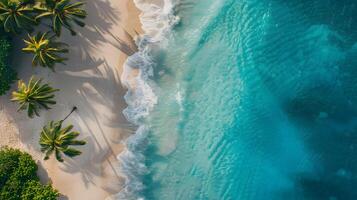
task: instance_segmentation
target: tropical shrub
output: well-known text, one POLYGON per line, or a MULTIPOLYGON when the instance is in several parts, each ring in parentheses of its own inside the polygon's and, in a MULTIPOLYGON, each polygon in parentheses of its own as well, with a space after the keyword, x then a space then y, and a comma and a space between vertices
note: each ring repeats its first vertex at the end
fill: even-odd
POLYGON ((21 152, 21 151, 9 148, 2 148, 0 151, 0 200, 23 200, 36 199, 57 200, 58 192, 49 185, 43 185, 40 183, 36 173, 38 168, 35 162, 29 154, 21 152))
POLYGON ((2 31, 1 29, 0 31, 0 95, 4 94, 10 89, 10 85, 17 79, 16 72, 10 67, 9 62, 10 57, 11 45, 8 39, 2 31))
POLYGON ((31 180, 33 181, 28 181, 26 184, 26 186, 21 195, 22 200, 52 200, 57 199, 58 195, 58 192, 53 189, 51 185, 42 185, 39 181, 31 180))
POLYGON ((44 109, 49 110, 51 105, 57 104, 54 100, 54 93, 60 90, 54 89, 48 84, 42 84, 42 79, 37 79, 32 76, 28 84, 24 83, 21 79, 18 83, 18 90, 12 93, 12 101, 18 102, 20 106, 19 105, 18 111, 23 110, 27 110, 27 113, 30 118, 34 118, 34 115, 39 116, 39 110, 44 109))

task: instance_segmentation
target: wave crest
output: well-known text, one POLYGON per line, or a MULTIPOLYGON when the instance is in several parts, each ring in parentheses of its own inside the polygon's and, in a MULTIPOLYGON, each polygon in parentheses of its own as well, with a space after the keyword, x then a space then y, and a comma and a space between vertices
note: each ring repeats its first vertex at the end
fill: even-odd
POLYGON ((145 124, 145 119, 153 109, 158 100, 152 88, 153 81, 149 78, 153 76, 153 68, 155 64, 152 59, 152 55, 155 50, 160 49, 166 46, 169 34, 180 19, 174 15, 174 8, 177 3, 173 0, 163 0, 160 5, 152 3, 147 3, 147 0, 134 0, 135 4, 141 12, 140 18, 145 34, 136 38, 136 42, 139 50, 127 59, 123 67, 123 72, 121 76, 122 83, 128 90, 124 98, 128 106, 123 112, 128 121, 139 127, 135 133, 128 138, 125 142, 126 147, 124 151, 117 156, 117 158, 121 164, 120 168, 125 180, 125 182, 122 190, 112 198, 119 200, 141 200, 145 199, 143 193, 145 186, 142 178, 149 172, 145 162, 145 153, 148 143, 148 135, 149 125, 145 124))

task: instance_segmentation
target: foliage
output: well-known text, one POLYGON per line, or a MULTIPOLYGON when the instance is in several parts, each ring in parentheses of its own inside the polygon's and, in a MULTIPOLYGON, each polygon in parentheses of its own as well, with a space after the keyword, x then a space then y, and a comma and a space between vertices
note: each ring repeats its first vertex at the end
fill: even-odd
POLYGON ((0 150, 0 187, 2 187, 6 183, 8 179, 14 175, 18 178, 27 179, 35 179, 36 177, 37 166, 35 162, 34 162, 29 154, 23 153, 18 150, 10 149, 6 148, 0 150))
POLYGON ((24 6, 33 6, 38 2, 40 1, 38 0, 20 0, 21 4, 24 6))
POLYGON ((7 32, 18 33, 22 30, 24 29, 29 31, 33 30, 33 25, 36 25, 36 21, 33 17, 34 11, 32 7, 27 5, 17 0, 0 0, 0 21, 3 26, 4 30, 7 32))
MULTIPOLYGON (((84 4, 83 2, 73 2, 70 0, 0 0, 0 25, 5 32, 20 33, 24 30, 28 32, 32 32, 35 26, 39 25, 41 19, 50 19, 51 25, 43 24, 51 27, 52 31, 59 37, 61 33, 62 27, 68 28, 72 35, 76 34, 73 28, 74 23, 84 28, 85 24, 83 21, 87 15, 86 11, 82 8, 84 4)), ((58 55, 60 54, 68 52, 64 43, 55 42, 52 38, 47 37, 47 33, 43 34, 44 35, 39 34, 35 36, 29 36, 29 40, 25 40, 27 47, 22 50, 25 52, 34 54, 32 65, 35 66, 39 65, 45 67, 53 68, 56 63, 63 63, 66 59, 58 55)), ((9 84, 6 79, 13 80, 16 75, 12 72, 7 73, 7 71, 12 71, 1 65, 7 65, 0 61, 0 95, 4 94, 4 91, 8 90, 9 84)), ((6 44, 5 46, 0 46, 0 54, 3 54, 2 48, 6 48, 6 44)), ((2 41, 0 41, 0 45, 4 45, 2 41)), ((0 36, 4 34, 0 31, 0 36)))
POLYGON ((62 129, 63 120, 57 122, 51 121, 47 126, 43 127, 43 129, 40 136, 40 140, 41 150, 45 155, 44 160, 48 160, 51 154, 55 153, 56 158, 59 162, 63 162, 62 153, 70 157, 74 157, 79 155, 82 153, 78 150, 70 147, 70 146, 75 145, 85 145, 87 142, 80 140, 75 139, 81 134, 78 132, 70 131, 73 129, 73 125, 70 125, 62 129))
POLYGON ((40 184, 39 180, 36 173, 38 168, 35 162, 29 154, 21 152, 21 151, 9 148, 4 148, 0 150, 0 200, 24 200, 30 199, 25 197, 31 197, 31 199, 42 199, 55 200, 59 193, 51 187, 53 186, 47 185, 45 186, 40 184), (47 198, 41 198, 43 197, 49 197, 47 198))
POLYGON ((39 182, 34 180, 32 181, 27 182, 25 189, 23 191, 21 196, 22 200, 53 200, 57 199, 58 193, 58 192, 53 189, 51 185, 43 185, 39 182))
POLYGON ((27 45, 28 46, 22 49, 24 52, 34 54, 33 60, 32 61, 32 65, 36 67, 39 63, 42 67, 48 67, 53 70, 54 70, 54 65, 57 63, 63 63, 66 59, 59 56, 58 54, 63 53, 68 53, 68 49, 62 47, 67 46, 63 43, 57 42, 52 38, 48 37, 47 33, 41 34, 43 33, 39 33, 35 36, 32 36, 28 35, 29 39, 24 41, 27 45))
POLYGON ((13 98, 11 100, 19 103, 20 105, 18 111, 23 110, 27 110, 28 117, 32 118, 36 115, 39 116, 39 110, 42 109, 46 109, 46 110, 50 109, 50 105, 56 104, 57 103, 53 100, 55 96, 53 93, 60 90, 53 88, 47 84, 41 84, 42 79, 36 79, 32 76, 28 84, 27 84, 20 80, 18 84, 18 90, 13 92, 12 95, 13 98))
POLYGON ((2 95, 6 93, 10 88, 10 84, 11 84, 17 79, 16 72, 10 67, 8 62, 10 57, 9 55, 11 50, 11 45, 9 41, 5 36, 4 38, 5 33, 0 30, 0 95, 2 95))
POLYGON ((45 4, 42 6, 36 6, 35 9, 42 13, 36 16, 36 20, 43 18, 50 18, 52 22, 52 28, 56 35, 60 37, 62 26, 66 28, 70 31, 72 35, 76 34, 72 26, 73 23, 84 28, 85 24, 82 20, 86 18, 87 14, 85 10, 81 8, 84 4, 83 2, 79 2, 73 3, 69 0, 45 0, 45 4))

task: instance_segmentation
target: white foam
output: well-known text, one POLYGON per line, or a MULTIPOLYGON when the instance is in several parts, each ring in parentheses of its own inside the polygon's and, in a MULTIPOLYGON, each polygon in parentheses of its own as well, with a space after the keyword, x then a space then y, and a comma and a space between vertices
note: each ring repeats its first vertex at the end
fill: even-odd
POLYGON ((174 7, 176 4, 175 0, 162 0, 162 7, 156 4, 150 3, 146 0, 134 0, 134 2, 141 12, 140 18, 145 34, 135 39, 140 51, 129 57, 125 63, 121 79, 123 85, 129 89, 125 97, 126 102, 128 106, 123 112, 127 120, 139 127, 136 132, 125 141, 126 149, 120 154, 117 157, 121 164, 120 168, 125 180, 124 186, 122 190, 112 198, 120 200, 141 200, 145 199, 142 193, 145 188, 142 178, 149 172, 145 164, 145 152, 148 142, 148 131, 150 127, 144 123, 145 119, 151 112, 158 100, 152 88, 153 82, 150 78, 153 74, 154 63, 151 54, 155 51, 166 46, 168 38, 173 27, 179 20, 174 14, 174 7))
POLYGON ((182 89, 181 88, 180 84, 178 82, 177 87, 177 92, 175 96, 176 101, 179 106, 179 109, 182 114, 184 111, 183 101, 184 101, 185 96, 184 92, 186 92, 182 89))

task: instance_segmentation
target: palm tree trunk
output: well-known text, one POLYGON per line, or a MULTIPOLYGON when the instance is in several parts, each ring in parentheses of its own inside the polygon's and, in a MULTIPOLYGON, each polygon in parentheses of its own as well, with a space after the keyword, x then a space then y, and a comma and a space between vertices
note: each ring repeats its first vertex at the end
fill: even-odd
POLYGON ((78 109, 76 106, 74 106, 71 111, 62 121, 62 122, 66 120, 72 113, 78 109))

